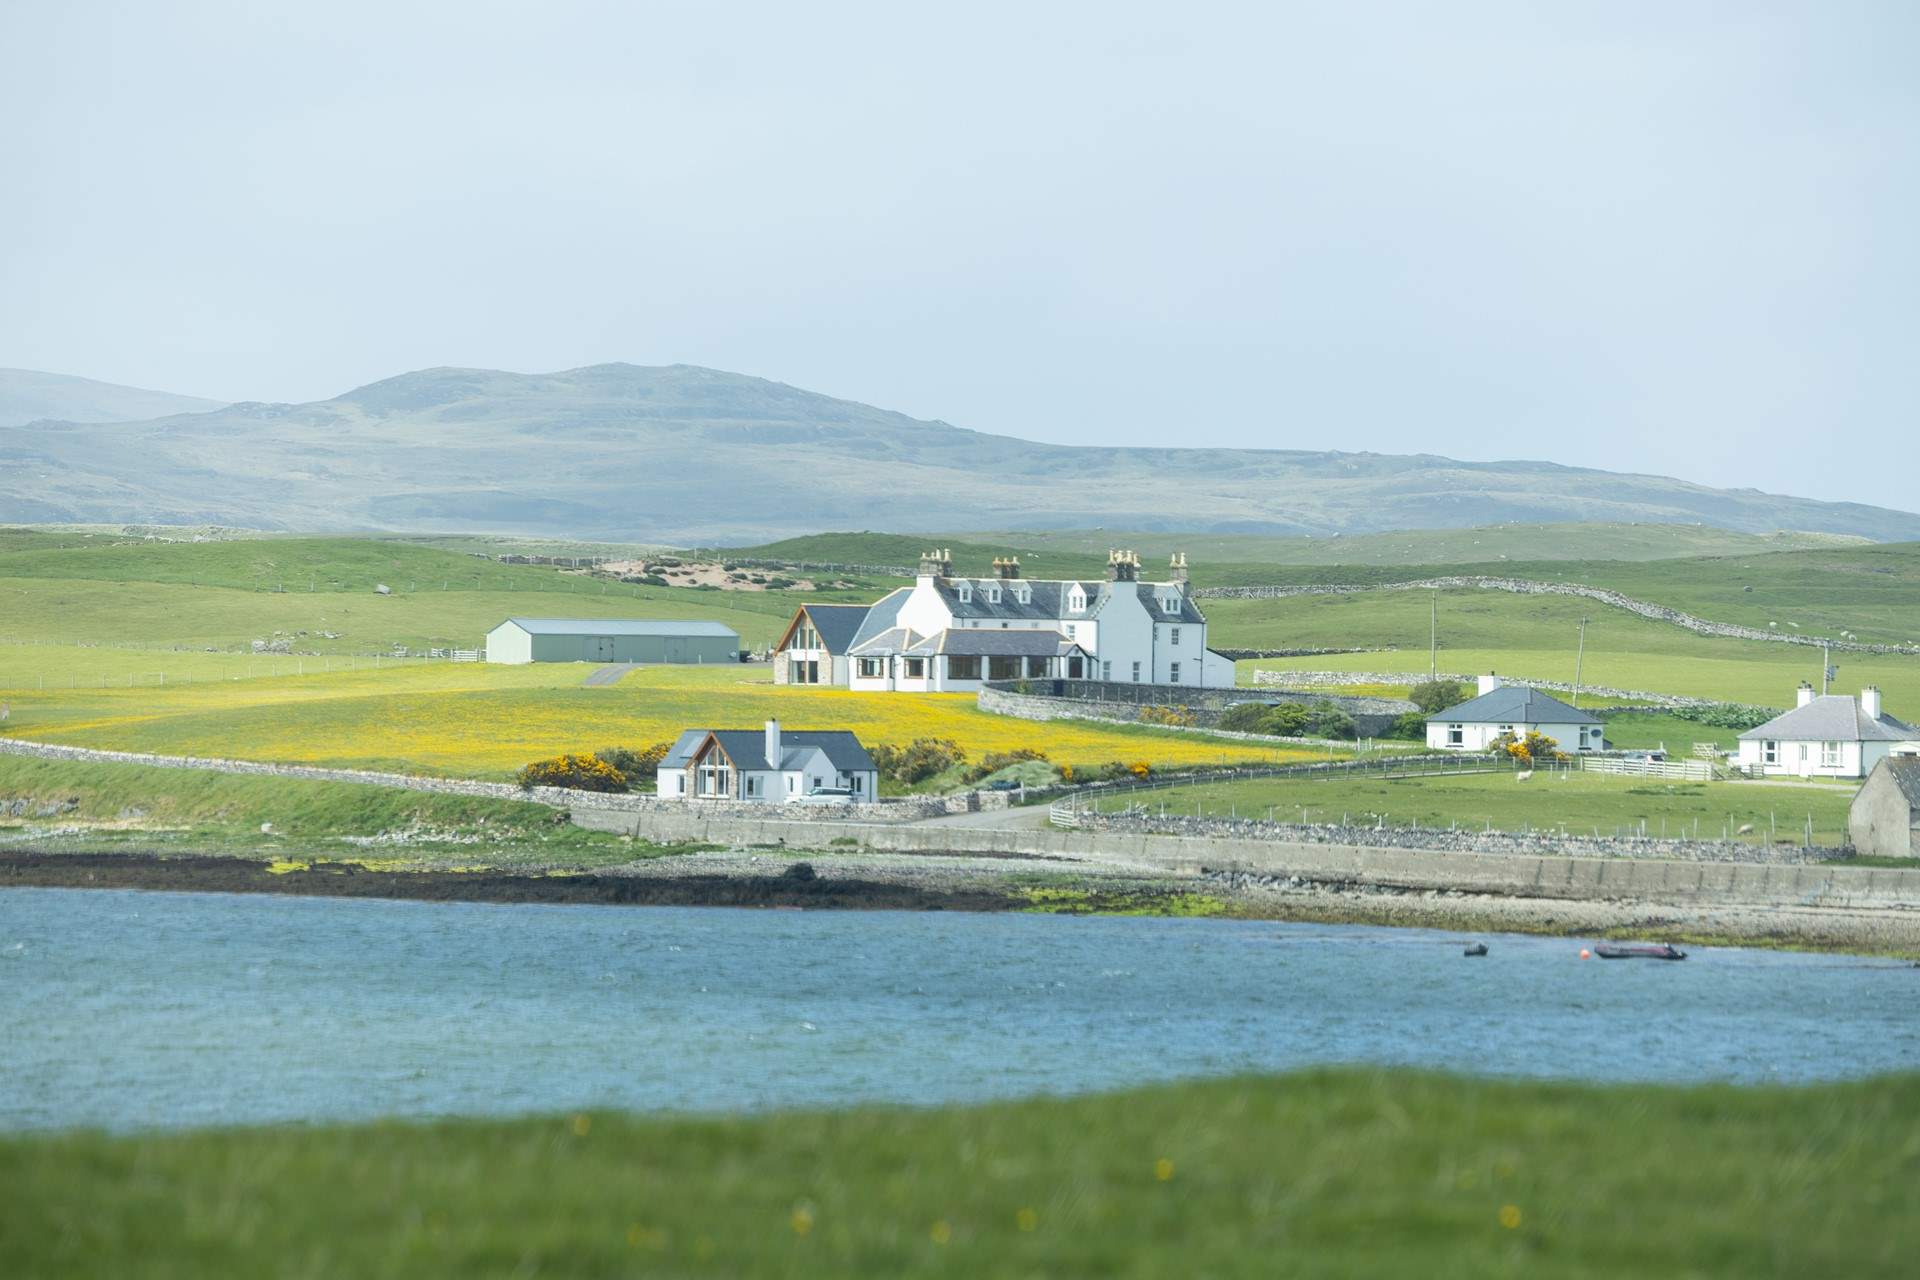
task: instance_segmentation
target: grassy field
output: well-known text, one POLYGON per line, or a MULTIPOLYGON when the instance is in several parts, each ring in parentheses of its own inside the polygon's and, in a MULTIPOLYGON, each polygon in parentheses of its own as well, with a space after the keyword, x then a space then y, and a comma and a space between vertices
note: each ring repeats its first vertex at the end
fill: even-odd
POLYGON ((243 776, 115 763, 71 763, 0 755, 0 800, 27 799, 28 812, 13 818, 0 813, 0 840, 43 845, 50 828, 81 828, 60 835, 57 848, 164 850, 175 848, 196 854, 235 853, 251 857, 352 860, 381 869, 455 867, 590 867, 626 862, 665 850, 556 822, 553 807, 526 802, 422 793, 360 784, 243 776))
POLYGON ((505 779, 528 761, 558 753, 669 740, 688 727, 756 727, 775 716, 790 728, 851 728, 865 743, 904 743, 916 737, 951 737, 974 757, 1024 746, 1045 750, 1056 763, 1090 765, 1143 759, 1158 765, 1299 759, 1311 753, 1147 728, 1066 721, 1036 723, 979 712, 971 695, 880 696, 824 687, 775 686, 766 666, 641 668, 615 685, 587 688, 580 683, 591 668, 581 664, 442 664, 215 683, 11 693, 10 735, 73 745, 505 779))
MULTIPOLYGON (((1589 618, 1581 677, 1588 684, 1697 696, 1777 707, 1790 706, 1794 690, 1801 680, 1820 680, 1820 650, 1799 646, 1706 637, 1587 601, 1463 589, 1439 594, 1440 669, 1462 673, 1495 670, 1508 675, 1572 681, 1581 617, 1589 618)), ((1424 592, 1377 591, 1266 600, 1206 600, 1214 642, 1247 648, 1334 647, 1359 643, 1399 647, 1392 651, 1242 662, 1243 674, 1255 668, 1389 671, 1421 676, 1429 667, 1430 595, 1424 592)), ((1839 692, 1854 692, 1867 683, 1879 684, 1894 715, 1920 716, 1920 656, 1836 654, 1839 692)))
POLYGON ((1816 844, 1841 844, 1853 788, 1733 782, 1685 782, 1570 772, 1538 773, 1523 782, 1511 770, 1498 773, 1394 779, 1341 777, 1322 779, 1283 778, 1177 787, 1125 797, 1166 814, 1271 818, 1280 821, 1482 829, 1560 831, 1576 834, 1640 834, 1677 836, 1694 833, 1717 839, 1725 834, 1763 844, 1773 835, 1797 842, 1811 814, 1816 844), (1753 830, 1740 837, 1743 824, 1753 830))
POLYGON ((1345 1070, 1152 1087, 1115 1095, 915 1111, 886 1108, 719 1119, 583 1113, 567 1117, 111 1137, 95 1134, 0 1138, 0 1271, 13 1277, 624 1275, 1283 1276, 1904 1276, 1920 1246, 1920 1146, 1909 1118, 1920 1104, 1920 1076, 1804 1088, 1613 1088, 1345 1070))

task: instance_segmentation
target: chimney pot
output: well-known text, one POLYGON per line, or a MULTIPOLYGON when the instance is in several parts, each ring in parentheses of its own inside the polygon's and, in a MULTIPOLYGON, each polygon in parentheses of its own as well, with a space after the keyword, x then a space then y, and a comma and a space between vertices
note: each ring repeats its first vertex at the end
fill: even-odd
POLYGON ((1797 691, 1796 707, 1803 707, 1811 703, 1815 695, 1812 685, 1806 682, 1802 682, 1797 691))

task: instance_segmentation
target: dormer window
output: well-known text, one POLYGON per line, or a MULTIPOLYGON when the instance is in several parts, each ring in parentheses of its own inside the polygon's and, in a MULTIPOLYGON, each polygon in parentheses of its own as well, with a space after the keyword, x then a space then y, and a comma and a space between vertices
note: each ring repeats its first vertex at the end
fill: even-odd
POLYGON ((1001 600, 1001 595, 1000 588, 996 585, 989 584, 986 588, 986 598, 988 603, 993 604, 999 604, 1001 600))
POLYGON ((1087 606, 1087 598, 1082 588, 1076 584, 1069 592, 1067 603, 1068 611, 1077 613, 1085 610, 1087 606))
POLYGON ((962 582, 957 585, 957 597, 959 602, 963 604, 971 603, 972 595, 971 583, 962 582))
POLYGON ((1023 582, 1015 588, 1017 601, 1023 605, 1031 603, 1031 592, 1030 587, 1023 582))

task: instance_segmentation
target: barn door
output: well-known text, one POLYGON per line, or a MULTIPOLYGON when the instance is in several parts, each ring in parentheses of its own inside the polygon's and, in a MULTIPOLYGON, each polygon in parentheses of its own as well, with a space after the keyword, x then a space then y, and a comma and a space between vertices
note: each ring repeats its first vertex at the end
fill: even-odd
POLYGON ((594 661, 610 662, 614 659, 615 649, 615 643, 612 637, 597 636, 590 639, 594 661))

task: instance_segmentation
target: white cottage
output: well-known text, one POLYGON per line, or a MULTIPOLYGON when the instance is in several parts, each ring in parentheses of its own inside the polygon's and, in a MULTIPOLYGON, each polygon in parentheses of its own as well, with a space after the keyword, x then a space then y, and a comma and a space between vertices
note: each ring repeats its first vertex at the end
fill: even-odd
POLYGON ((851 639, 833 649, 843 617, 823 625, 817 606, 803 606, 783 637, 775 668, 776 683, 834 682, 858 691, 976 691, 985 681, 1028 678, 1081 679, 1203 688, 1233 687, 1234 663, 1207 648, 1207 622, 1190 595, 1185 556, 1173 556, 1167 582, 1141 581, 1139 555, 1129 551, 1110 551, 1105 581, 1024 579, 1017 558, 996 559, 990 578, 955 577, 948 551, 924 554, 913 587, 902 587, 867 608, 851 639))
POLYGON ((783 731, 777 720, 768 720, 763 731, 695 729, 682 732, 657 769, 657 793, 664 798, 741 801, 774 804, 805 802, 873 803, 878 799, 878 768, 855 735, 848 731, 783 731))
POLYGON ((1795 708, 1739 735, 1737 761, 1747 773, 1762 776, 1827 777, 1857 778, 1866 776, 1879 761, 1888 757, 1920 755, 1920 730, 1885 713, 1879 689, 1872 687, 1862 690, 1857 700, 1849 695, 1816 695, 1811 685, 1803 682, 1798 691, 1795 708))
POLYGON ((1554 741, 1562 752, 1598 751, 1604 748, 1604 724, 1595 717, 1536 689, 1504 685, 1496 674, 1489 673, 1478 678, 1478 697, 1427 717, 1427 746, 1435 750, 1484 751, 1499 736, 1510 733, 1519 739, 1534 731, 1554 741))

